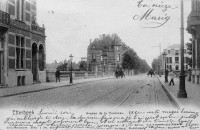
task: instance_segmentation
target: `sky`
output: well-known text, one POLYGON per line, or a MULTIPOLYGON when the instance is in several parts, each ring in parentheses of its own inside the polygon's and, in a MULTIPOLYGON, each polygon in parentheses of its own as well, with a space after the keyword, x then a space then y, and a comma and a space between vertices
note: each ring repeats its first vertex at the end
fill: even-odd
MULTIPOLYGON (((139 57, 146 60, 150 66, 154 58, 159 56, 160 52, 159 43, 161 46, 161 50, 172 44, 180 44, 180 28, 181 24, 180 11, 180 0, 37 0, 37 20, 40 25, 44 24, 46 31, 46 62, 51 63, 55 61, 59 62, 69 58, 70 53, 74 56, 73 60, 77 62, 83 57, 87 57, 87 48, 91 39, 93 40, 103 34, 110 34, 117 33, 118 35, 124 43, 135 50, 139 57), (145 13, 150 15, 147 17, 143 17, 145 13)), ((184 0, 184 27, 187 28, 187 18, 191 10, 191 0, 184 0)), ((191 35, 185 30, 184 35, 185 43, 188 42, 191 35)))

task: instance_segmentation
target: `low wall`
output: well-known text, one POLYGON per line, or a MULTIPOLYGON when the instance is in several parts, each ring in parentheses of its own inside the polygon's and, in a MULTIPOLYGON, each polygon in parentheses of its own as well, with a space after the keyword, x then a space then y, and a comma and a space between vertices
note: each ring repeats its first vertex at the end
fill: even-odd
MULTIPOLYGON (((72 71, 72 74, 73 79, 87 78, 91 77, 102 76, 102 73, 91 72, 83 71, 72 71)), ((46 74, 46 81, 49 82, 54 82, 56 81, 55 72, 56 71, 47 71, 46 74)), ((61 82, 63 80, 69 80, 70 76, 71 71, 70 73, 70 71, 61 71, 60 74, 60 78, 61 82)))

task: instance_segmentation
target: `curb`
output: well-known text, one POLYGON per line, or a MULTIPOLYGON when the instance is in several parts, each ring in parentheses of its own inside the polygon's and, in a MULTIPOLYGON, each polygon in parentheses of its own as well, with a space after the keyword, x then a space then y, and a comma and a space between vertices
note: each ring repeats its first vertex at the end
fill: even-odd
POLYGON ((68 86, 73 86, 86 83, 97 81, 105 80, 109 79, 113 79, 115 77, 111 77, 109 78, 96 80, 88 81, 77 83, 75 83, 64 85, 53 87, 41 89, 34 90, 22 92, 12 94, 8 94, 6 95, 0 96, 0 98, 4 98, 14 96, 26 94, 31 93, 43 91, 54 89, 55 89, 68 86))
POLYGON ((156 75, 157 78, 161 84, 161 85, 167 96, 174 106, 179 109, 181 108, 181 106, 180 108, 181 104, 174 95, 175 94, 172 94, 169 90, 164 84, 164 83, 161 82, 160 78, 156 75))

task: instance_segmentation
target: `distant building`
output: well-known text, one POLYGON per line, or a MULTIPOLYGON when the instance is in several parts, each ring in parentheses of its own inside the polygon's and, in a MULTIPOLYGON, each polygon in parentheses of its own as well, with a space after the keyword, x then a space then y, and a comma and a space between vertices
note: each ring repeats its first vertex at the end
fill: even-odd
POLYGON ((83 61, 87 62, 87 57, 83 57, 82 56, 81 61, 83 61))
POLYGON ((97 38, 93 41, 90 40, 90 45, 88 46, 87 55, 87 60, 88 68, 89 70, 99 72, 97 71, 104 72, 114 72, 117 66, 121 66, 122 62, 123 55, 128 48, 129 48, 126 44, 121 41, 119 37, 115 34, 111 35, 113 36, 102 34, 104 35, 100 35, 99 39, 97 38))
MULTIPOLYGON (((167 55, 166 56, 166 68, 168 69, 177 70, 175 71, 180 71, 181 67, 179 66, 181 66, 180 62, 181 64, 180 59, 181 61, 180 56, 180 44, 174 44, 168 47, 169 48, 164 49, 164 53, 165 51, 167 55)), ((188 62, 188 58, 192 58, 191 57, 188 53, 187 47, 185 45, 184 47, 184 69, 186 70, 190 68, 190 65, 189 67, 187 60, 188 62)), ((163 68, 164 70, 164 67, 163 68)))
POLYGON ((191 0, 192 7, 191 12, 188 17, 187 22, 187 30, 192 36, 192 79, 193 83, 195 83, 199 84, 200 72, 200 0, 191 0))
POLYGON ((37 23, 37 11, 36 0, 0 0, 0 84, 7 87, 19 86, 23 85, 27 85, 39 82, 46 82, 46 77, 45 66, 46 62, 45 45, 45 27, 40 27, 37 23))

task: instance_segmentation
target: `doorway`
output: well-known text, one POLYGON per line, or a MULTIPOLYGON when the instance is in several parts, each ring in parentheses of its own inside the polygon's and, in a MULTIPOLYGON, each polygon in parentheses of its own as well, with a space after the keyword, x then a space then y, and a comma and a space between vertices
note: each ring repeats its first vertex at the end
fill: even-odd
POLYGON ((0 86, 2 83, 2 74, 3 76, 2 71, 2 53, 0 49, 0 86))
POLYGON ((33 43, 32 48, 32 70, 33 78, 33 82, 37 82, 37 72, 38 74, 37 65, 37 51, 38 53, 37 44, 35 43, 33 43))
POLYGON ((4 61, 3 57, 4 53, 3 47, 4 49, 3 40, 4 39, 0 38, 0 85, 2 85, 4 79, 3 78, 4 72, 3 68, 4 64, 3 59, 4 61))

